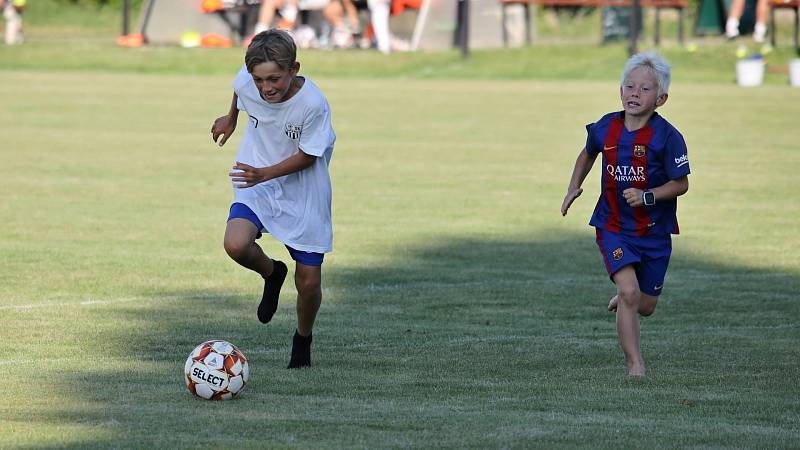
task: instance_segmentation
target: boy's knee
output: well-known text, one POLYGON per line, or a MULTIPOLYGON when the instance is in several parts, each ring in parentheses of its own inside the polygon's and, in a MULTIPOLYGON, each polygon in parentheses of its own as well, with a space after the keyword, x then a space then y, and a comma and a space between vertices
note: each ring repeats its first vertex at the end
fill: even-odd
POLYGON ((635 307, 638 309, 641 297, 641 291, 636 287, 625 287, 621 288, 618 288, 619 301, 623 303, 629 307, 635 307))
POLYGON ((309 294, 317 292, 321 289, 321 280, 319 276, 309 274, 305 275, 298 274, 295 278, 295 283, 297 291, 300 295, 309 294))
POLYGON ((639 307, 638 311, 640 315, 645 317, 650 316, 655 312, 657 304, 657 297, 652 297, 643 294, 639 307))
POLYGON ((639 310, 638 309, 640 315, 646 317, 650 316, 655 313, 656 306, 654 303, 652 304, 644 304, 640 305, 639 310))
POLYGON ((240 239, 236 239, 226 238, 224 241, 224 247, 227 254, 234 260, 238 261, 244 257, 246 253, 250 243, 240 239))

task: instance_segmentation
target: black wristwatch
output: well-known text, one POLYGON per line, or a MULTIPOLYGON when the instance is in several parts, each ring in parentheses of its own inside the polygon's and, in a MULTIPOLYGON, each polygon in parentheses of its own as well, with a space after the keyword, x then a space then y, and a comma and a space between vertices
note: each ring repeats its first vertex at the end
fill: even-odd
POLYGON ((651 191, 645 191, 644 190, 642 199, 645 206, 651 206, 655 204, 655 196, 653 192, 651 191))

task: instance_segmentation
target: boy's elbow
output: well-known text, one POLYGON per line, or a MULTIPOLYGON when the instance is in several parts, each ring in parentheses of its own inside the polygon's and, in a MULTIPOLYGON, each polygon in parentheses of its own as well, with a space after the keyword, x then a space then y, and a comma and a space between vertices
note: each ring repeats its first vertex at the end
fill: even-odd
POLYGON ((680 190, 678 195, 683 195, 687 193, 689 189, 689 184, 688 177, 683 177, 680 184, 680 190))
POLYGON ((303 169, 307 168, 313 165, 317 158, 316 156, 308 154, 301 150, 300 149, 300 153, 302 156, 302 160, 301 165, 303 169))

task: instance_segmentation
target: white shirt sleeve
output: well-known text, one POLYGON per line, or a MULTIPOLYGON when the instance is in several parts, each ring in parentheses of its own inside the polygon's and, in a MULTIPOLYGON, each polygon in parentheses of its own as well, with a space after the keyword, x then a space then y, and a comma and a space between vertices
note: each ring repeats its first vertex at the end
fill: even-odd
POLYGON ((325 103, 318 109, 316 109, 306 117, 301 136, 299 140, 299 148, 305 153, 310 155, 319 157, 324 155, 327 150, 332 146, 333 135, 333 131, 331 123, 331 113, 328 105, 325 103))
POLYGON ((237 108, 241 111, 246 111, 245 106, 241 98, 241 91, 246 84, 252 81, 252 77, 247 70, 246 65, 243 65, 235 77, 232 86, 234 91, 237 95, 237 108))

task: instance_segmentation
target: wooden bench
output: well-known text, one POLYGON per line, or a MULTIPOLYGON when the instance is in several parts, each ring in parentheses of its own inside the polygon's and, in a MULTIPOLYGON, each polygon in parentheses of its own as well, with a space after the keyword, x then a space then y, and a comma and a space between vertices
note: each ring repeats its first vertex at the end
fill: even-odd
POLYGON ((790 8, 794 10, 794 44, 796 52, 800 55, 800 42, 798 34, 800 33, 800 0, 769 0, 770 8, 770 25, 771 43, 773 47, 776 45, 776 31, 775 10, 781 8, 790 8))
MULTIPOLYGON (((507 44, 507 34, 505 29, 506 17, 506 6, 516 4, 524 6, 525 10, 526 44, 531 44, 530 29, 530 20, 529 7, 531 4, 543 6, 592 7, 630 7, 634 4, 632 0, 499 0, 501 4, 502 14, 503 34, 504 44, 507 44)), ((679 15, 678 34, 678 40, 682 45, 684 41, 684 20, 685 14, 684 10, 688 7, 688 0, 640 0, 639 5, 643 8, 652 8, 656 10, 654 40, 656 45, 660 45, 660 10, 665 9, 673 9, 677 11, 679 15)), ((773 1, 784 1, 782 0, 770 0, 773 1)), ((791 0, 796 2, 800 0, 791 0)))

